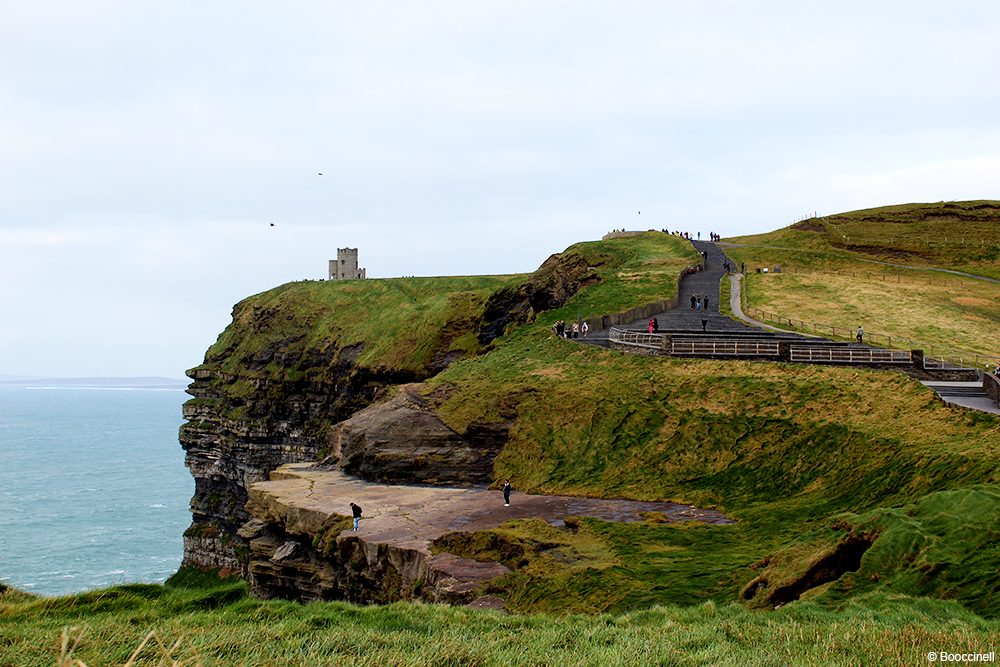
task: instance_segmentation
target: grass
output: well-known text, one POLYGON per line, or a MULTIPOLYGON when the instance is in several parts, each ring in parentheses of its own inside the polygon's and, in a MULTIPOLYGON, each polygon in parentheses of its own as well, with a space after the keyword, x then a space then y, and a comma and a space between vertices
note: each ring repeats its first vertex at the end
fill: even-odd
MULTIPOLYGON (((894 596, 848 604, 836 611, 807 601, 765 614, 734 604, 719 605, 711 602, 684 608, 667 606, 614 615, 506 615, 495 612, 419 604, 359 607, 343 603, 298 604, 250 599, 244 585, 223 582, 192 587, 144 585, 123 586, 64 598, 0 597, 0 664, 49 666, 60 657, 60 640, 68 626, 85 629, 80 643, 73 648, 68 657, 92 667, 126 663, 151 631, 169 649, 173 664, 194 665, 551 665, 624 665, 647 664, 692 665, 902 665, 923 664, 929 651, 965 652, 994 649, 1000 636, 1000 623, 981 618, 950 602, 894 596)), ((149 642, 135 664, 162 664, 165 652, 149 642)))

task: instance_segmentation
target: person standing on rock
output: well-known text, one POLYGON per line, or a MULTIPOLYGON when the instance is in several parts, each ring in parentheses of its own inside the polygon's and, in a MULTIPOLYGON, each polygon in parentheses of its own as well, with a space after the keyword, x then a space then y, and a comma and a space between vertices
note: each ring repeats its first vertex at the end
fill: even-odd
POLYGON ((359 524, 362 513, 362 508, 356 504, 352 502, 350 505, 352 511, 353 521, 353 530, 358 532, 359 528, 359 524))
POLYGON ((505 507, 510 505, 510 496, 512 488, 511 484, 509 479, 505 481, 503 488, 504 505, 505 507))

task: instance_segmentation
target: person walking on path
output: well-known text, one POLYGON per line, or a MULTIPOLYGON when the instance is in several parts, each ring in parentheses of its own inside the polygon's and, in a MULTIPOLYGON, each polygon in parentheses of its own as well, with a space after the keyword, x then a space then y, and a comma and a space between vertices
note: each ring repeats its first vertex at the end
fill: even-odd
POLYGON ((651 335, 654 331, 654 321, 651 317, 648 322, 648 331, 651 335))
POLYGON ((582 335, 586 338, 588 335, 589 330, 589 326, 587 322, 583 321, 581 328, 582 335))
POLYGON ((504 504, 505 507, 510 505, 510 496, 512 488, 511 484, 509 479, 505 481, 503 488, 503 492, 504 504))
POLYGON ((705 311, 707 311, 709 307, 709 300, 708 296, 705 296, 703 300, 703 307, 705 311))
POLYGON ((863 328, 859 325, 857 329, 856 337, 858 345, 859 344, 863 344, 863 337, 864 333, 863 328))
POLYGON ((352 511, 353 521, 353 530, 358 532, 359 528, 359 524, 362 513, 362 508, 356 504, 352 502, 350 505, 352 511))
POLYGON ((696 297, 697 296, 693 295, 690 298, 690 306, 692 311, 696 310, 695 309, 696 301, 696 297))

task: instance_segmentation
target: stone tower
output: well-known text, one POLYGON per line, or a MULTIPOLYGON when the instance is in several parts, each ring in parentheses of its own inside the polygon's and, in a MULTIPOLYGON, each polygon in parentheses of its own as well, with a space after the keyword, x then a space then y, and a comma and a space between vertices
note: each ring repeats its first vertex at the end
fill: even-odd
POLYGON ((329 260, 329 280, 341 280, 366 279, 366 271, 364 268, 358 269, 358 248, 337 248, 337 260, 329 260))

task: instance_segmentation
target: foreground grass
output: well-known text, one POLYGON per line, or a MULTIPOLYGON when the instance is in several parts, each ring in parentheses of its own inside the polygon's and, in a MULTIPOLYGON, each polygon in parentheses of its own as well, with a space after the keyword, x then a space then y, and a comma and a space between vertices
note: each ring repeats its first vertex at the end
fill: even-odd
MULTIPOLYGON (((167 647, 180 639, 171 659, 185 665, 698 665, 924 665, 929 651, 969 652, 994 650, 1000 642, 1000 623, 980 618, 953 603, 896 596, 867 598, 836 611, 805 602, 773 612, 752 611, 738 605, 704 604, 689 608, 660 607, 619 615, 550 615, 510 616, 494 612, 418 604, 360 607, 342 603, 299 604, 249 599, 244 584, 223 583, 193 587, 144 585, 123 586, 65 598, 43 599, 8 593, 0 597, 0 665, 52 665, 60 655, 60 636, 68 626, 83 628, 83 638, 70 657, 92 667, 125 663, 152 628, 167 647)), ((160 664, 164 653, 150 645, 135 664, 160 664)))

